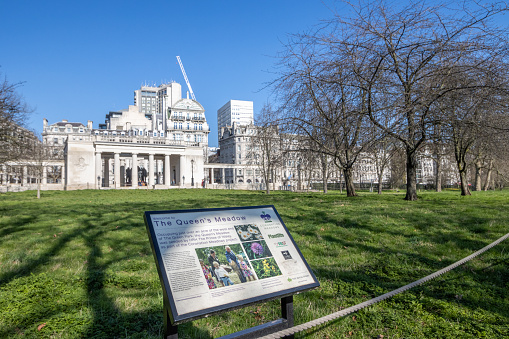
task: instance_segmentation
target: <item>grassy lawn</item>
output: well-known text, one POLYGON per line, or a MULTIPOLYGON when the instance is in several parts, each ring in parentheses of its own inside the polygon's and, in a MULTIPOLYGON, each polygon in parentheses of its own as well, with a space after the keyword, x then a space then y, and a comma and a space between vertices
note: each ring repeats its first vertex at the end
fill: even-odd
MULTIPOLYGON (((422 192, 418 202, 403 201, 404 193, 386 192, 382 196, 361 192, 359 197, 351 199, 341 194, 274 192, 268 196, 260 192, 207 190, 156 190, 104 191, 86 190, 69 192, 42 192, 42 198, 37 201, 35 192, 0 194, 0 338, 35 337, 161 338, 163 325, 161 288, 143 220, 143 211, 274 204, 321 284, 320 288, 294 297, 295 323, 300 324, 367 300, 417 280, 469 255, 509 232, 509 191, 476 192, 470 197, 461 197, 458 192, 422 192)), ((296 337, 317 338, 388 338, 481 338, 509 337, 509 241, 506 240, 476 259, 430 282, 351 315, 301 333, 296 337)), ((187 323, 179 327, 179 338, 207 338, 220 336, 279 318, 278 300, 187 323)))

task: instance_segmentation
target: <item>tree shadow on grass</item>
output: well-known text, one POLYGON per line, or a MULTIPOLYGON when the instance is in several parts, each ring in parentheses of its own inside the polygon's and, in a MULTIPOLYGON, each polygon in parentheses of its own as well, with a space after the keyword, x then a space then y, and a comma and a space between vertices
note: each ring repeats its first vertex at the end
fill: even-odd
MULTIPOLYGON (((119 309, 117 300, 108 293, 107 287, 123 288, 115 285, 115 281, 111 282, 106 272, 117 262, 126 262, 137 258, 139 253, 128 253, 106 260, 100 245, 105 243, 105 237, 110 230, 102 230, 94 227, 94 222, 88 220, 85 227, 91 230, 84 235, 85 244, 90 251, 86 274, 86 283, 88 303, 91 309, 93 321, 84 334, 88 338, 101 338, 134 337, 143 338, 152 337, 161 338, 163 329, 163 312, 162 299, 159 307, 151 307, 142 311, 127 312, 119 309)), ((180 332, 190 331, 202 338, 210 338, 208 332, 195 328, 190 323, 179 327, 180 332)), ((129 288, 129 296, 146 293, 143 284, 129 288)), ((124 240, 116 246, 127 246, 137 242, 133 240, 124 240)), ((138 227, 132 225, 124 227, 138 227)), ((150 267, 155 269, 155 264, 150 267)), ((181 337, 185 338, 185 332, 181 337)))
MULTIPOLYGON (((63 232, 57 236, 49 238, 51 242, 36 256, 26 260, 9 271, 0 272, 0 288, 12 283, 12 287, 42 279, 51 279, 51 270, 42 268, 58 257, 62 257, 62 251, 72 253, 63 257, 71 258, 73 249, 77 242, 82 244, 81 252, 73 261, 84 261, 83 252, 87 252, 85 270, 81 274, 81 282, 73 281, 68 281, 69 285, 75 284, 77 289, 84 288, 85 299, 66 301, 66 291, 53 291, 51 286, 23 287, 24 298, 28 303, 32 300, 30 296, 31 290, 44 293, 35 299, 43 301, 31 310, 37 310, 38 314, 25 317, 21 314, 15 317, 13 309, 9 317, 14 316, 15 321, 3 327, 0 331, 0 337, 10 337, 25 332, 29 335, 41 324, 49 324, 41 328, 39 334, 59 333, 64 334, 69 330, 56 324, 74 319, 79 322, 90 321, 90 325, 84 327, 76 326, 72 330, 84 330, 78 336, 90 338, 114 338, 118 337, 145 338, 151 337, 158 338, 162 337, 163 313, 162 302, 156 307, 141 307, 132 311, 119 309, 119 297, 125 299, 138 294, 156 293, 160 287, 149 286, 140 279, 130 281, 130 287, 116 286, 117 282, 107 272, 114 264, 126 262, 151 254, 148 238, 144 241, 139 236, 130 238, 128 233, 135 229, 139 235, 140 226, 144 234, 143 215, 139 214, 139 222, 132 222, 132 214, 122 212, 136 210, 135 203, 126 203, 108 211, 113 214, 114 222, 108 221, 113 218, 96 209, 87 215, 81 214, 78 227, 74 219, 72 230, 63 232), (109 242, 115 242, 117 246, 128 246, 136 248, 136 253, 123 252, 118 255, 107 256, 103 251, 109 242), (92 317, 75 315, 84 305, 92 317), (109 237, 116 231, 126 232, 121 238, 109 237), (60 300, 51 300, 56 294, 60 300), (38 278, 44 274, 49 278, 38 278), (117 224, 118 230, 111 224, 117 224), (115 291, 119 291, 116 298, 115 291)), ((16 223, 4 228, 2 236, 8 235, 12 229, 26 236, 32 231, 25 226, 38 220, 34 214, 28 217, 18 218, 16 223)), ((194 328, 191 324, 181 328, 189 330, 203 338, 211 337, 208 332, 194 328)), ((58 215, 61 211, 57 208, 46 213, 58 215)), ((61 283, 66 276, 58 275, 54 277, 61 283)), ((81 211, 80 205, 73 210, 81 211)), ((150 268, 155 270, 155 263, 150 268)))
POLYGON ((14 221, 10 220, 8 224, 2 225, 0 223, 0 238, 2 238, 6 236, 11 235, 15 233, 19 233, 25 231, 26 229, 25 225, 35 222, 38 219, 34 216, 23 216, 18 218, 17 217, 14 221))

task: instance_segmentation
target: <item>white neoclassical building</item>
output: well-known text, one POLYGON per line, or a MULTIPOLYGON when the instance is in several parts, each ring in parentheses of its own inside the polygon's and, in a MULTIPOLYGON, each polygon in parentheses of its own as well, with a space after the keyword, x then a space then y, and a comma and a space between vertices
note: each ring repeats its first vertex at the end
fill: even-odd
POLYGON ((188 98, 181 98, 181 85, 173 82, 155 87, 144 86, 135 92, 135 104, 124 110, 108 113, 104 124, 98 129, 86 130, 90 133, 73 133, 68 135, 64 152, 65 172, 64 188, 68 190, 90 188, 135 188, 146 186, 153 188, 186 187, 198 186, 204 179, 204 165, 207 153, 209 128, 202 105, 196 101, 188 98))

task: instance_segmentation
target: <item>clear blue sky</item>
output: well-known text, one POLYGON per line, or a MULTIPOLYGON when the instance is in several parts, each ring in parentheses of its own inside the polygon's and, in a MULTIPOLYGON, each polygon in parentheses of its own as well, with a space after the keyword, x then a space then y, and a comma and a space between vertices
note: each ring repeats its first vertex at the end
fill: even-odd
POLYGON ((288 33, 298 33, 311 28, 322 20, 332 17, 332 11, 339 6, 334 0, 212 1, 52 1, 0 0, 0 71, 11 83, 25 82, 19 90, 27 103, 35 109, 28 122, 28 127, 40 133, 42 129, 42 119, 47 118, 52 123, 66 119, 73 122, 92 120, 96 129, 108 112, 125 108, 133 104, 133 92, 143 83, 158 84, 173 80, 182 84, 184 97, 187 89, 176 59, 177 54, 181 57, 197 100, 204 106, 211 129, 209 145, 217 146, 217 109, 231 99, 254 101, 255 115, 270 98, 267 90, 260 91, 273 76, 277 52, 282 50, 281 41, 286 41, 288 33))

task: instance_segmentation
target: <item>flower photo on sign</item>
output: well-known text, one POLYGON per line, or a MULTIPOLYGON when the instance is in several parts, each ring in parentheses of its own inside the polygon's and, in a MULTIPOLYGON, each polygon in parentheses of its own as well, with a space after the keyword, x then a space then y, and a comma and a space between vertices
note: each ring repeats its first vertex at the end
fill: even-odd
POLYGON ((237 234, 240 240, 244 242, 245 241, 251 241, 264 239, 258 227, 252 224, 246 224, 244 225, 236 225, 234 226, 237 234))
POLYGON ((258 279, 262 279, 272 277, 278 276, 282 274, 279 268, 274 259, 274 258, 270 257, 272 258, 267 258, 260 260, 252 261, 251 263, 258 277, 258 279))
POLYGON ((258 259, 272 256, 272 254, 268 248, 268 247, 265 241, 261 240, 259 241, 251 242, 242 244, 247 255, 250 260, 258 259))

